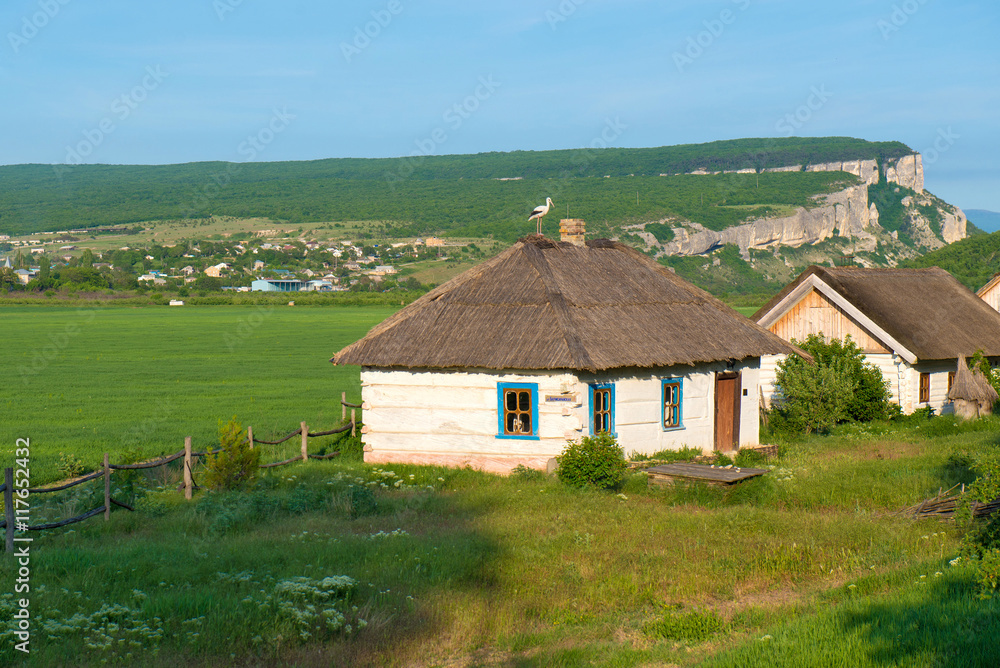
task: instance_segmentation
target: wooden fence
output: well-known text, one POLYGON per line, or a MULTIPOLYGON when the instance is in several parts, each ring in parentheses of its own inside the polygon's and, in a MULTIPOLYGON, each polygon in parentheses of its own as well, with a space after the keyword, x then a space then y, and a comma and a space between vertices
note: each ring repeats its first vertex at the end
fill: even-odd
MULTIPOLYGON (((917 504, 899 510, 895 514, 915 519, 935 518, 940 519, 953 519, 963 504, 963 497, 965 493, 965 485, 957 484, 947 491, 939 490, 936 497, 927 499, 917 504), (961 485, 961 492, 953 493, 958 489, 961 485)), ((988 503, 973 501, 967 502, 972 517, 977 518, 988 517, 1000 509, 1000 497, 988 503)))
MULTIPOLYGON (((220 449, 204 452, 192 452, 192 437, 186 437, 183 450, 155 461, 132 464, 110 464, 108 452, 104 454, 102 468, 59 486, 40 488, 27 488, 28 494, 55 493, 103 477, 104 481, 104 501, 103 505, 71 518, 57 522, 21 527, 15 520, 14 499, 13 468, 5 468, 4 483, 0 488, 3 495, 5 517, 0 525, 5 531, 5 550, 12 554, 15 530, 36 531, 57 528, 86 520, 103 512, 106 521, 110 520, 111 509, 114 505, 134 512, 132 507, 111 497, 111 475, 114 470, 132 470, 156 468, 183 458, 183 483, 179 489, 183 488, 185 499, 191 500, 193 496, 193 490, 197 485, 194 480, 192 466, 194 459, 218 453, 220 449)), ((251 448, 256 444, 278 445, 285 442, 297 435, 301 435, 301 453, 289 459, 260 465, 260 469, 276 467, 310 459, 328 459, 340 455, 339 451, 323 455, 308 454, 308 438, 345 433, 350 429, 352 437, 356 435, 356 410, 361 405, 347 403, 345 392, 342 396, 342 417, 346 422, 348 406, 352 409, 349 423, 332 430, 309 433, 306 422, 300 422, 300 428, 275 441, 254 440, 252 427, 247 427, 247 441, 251 448)))

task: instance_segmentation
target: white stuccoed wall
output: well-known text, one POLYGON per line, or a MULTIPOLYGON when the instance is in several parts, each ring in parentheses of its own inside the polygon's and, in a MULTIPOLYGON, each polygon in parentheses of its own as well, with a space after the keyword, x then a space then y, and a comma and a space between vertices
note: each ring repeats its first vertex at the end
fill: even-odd
MULTIPOLYGON (((627 455, 636 452, 647 454, 686 446, 711 451, 714 446, 715 373, 728 371, 724 362, 656 370, 577 375, 569 372, 530 372, 498 374, 487 370, 417 371, 363 369, 361 374, 364 411, 366 461, 468 466, 503 473, 520 464, 544 469, 547 460, 561 453, 567 442, 590 434, 589 383, 612 381, 615 385, 615 432, 627 455), (498 438, 497 385, 510 382, 538 383, 538 439, 498 438), (682 429, 662 430, 661 379, 683 377, 682 429), (570 397, 569 402, 554 399, 570 397)), ((759 359, 743 361, 732 370, 741 372, 742 381, 740 445, 757 445, 759 435, 758 398, 759 359)))

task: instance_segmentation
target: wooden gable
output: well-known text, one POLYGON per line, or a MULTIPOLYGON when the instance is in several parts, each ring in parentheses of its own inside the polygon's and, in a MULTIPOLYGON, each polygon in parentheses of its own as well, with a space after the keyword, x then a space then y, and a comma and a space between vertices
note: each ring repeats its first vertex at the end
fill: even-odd
POLYGON ((849 334, 854 342, 866 353, 887 353, 892 352, 879 342, 872 334, 853 319, 840 307, 813 288, 780 318, 768 327, 771 332, 786 340, 804 341, 809 334, 822 334, 828 339, 842 339, 849 334))
POLYGON ((984 300, 989 306, 995 310, 1000 311, 1000 274, 996 275, 976 293, 978 297, 984 300))

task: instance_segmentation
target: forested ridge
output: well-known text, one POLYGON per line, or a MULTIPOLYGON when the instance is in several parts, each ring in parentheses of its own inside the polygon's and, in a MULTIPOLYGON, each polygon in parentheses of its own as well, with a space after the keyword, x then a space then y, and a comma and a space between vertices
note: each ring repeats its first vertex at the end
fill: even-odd
POLYGON ((292 222, 362 220, 382 221, 398 235, 446 233, 512 238, 529 231, 526 212, 550 195, 557 203, 548 223, 557 225, 559 217, 581 217, 596 225, 681 217, 717 230, 769 212, 768 205, 806 206, 814 194, 830 192, 854 181, 837 173, 725 174, 714 176, 682 176, 693 170, 721 171, 864 159, 891 159, 913 152, 900 142, 870 142, 858 139, 834 138, 742 139, 672 147, 585 149, 371 159, 346 158, 296 162, 244 163, 208 162, 158 166, 110 165, 17 165, 0 167, 0 233, 13 234, 221 215, 264 218, 292 222))

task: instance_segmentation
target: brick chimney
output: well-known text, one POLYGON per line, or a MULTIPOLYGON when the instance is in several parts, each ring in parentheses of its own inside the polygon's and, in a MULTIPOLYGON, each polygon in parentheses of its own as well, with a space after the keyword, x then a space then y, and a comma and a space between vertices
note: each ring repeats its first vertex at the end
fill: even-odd
POLYGON ((560 226, 561 241, 565 242, 569 242, 579 246, 583 246, 585 242, 585 221, 581 219, 561 219, 560 226))

